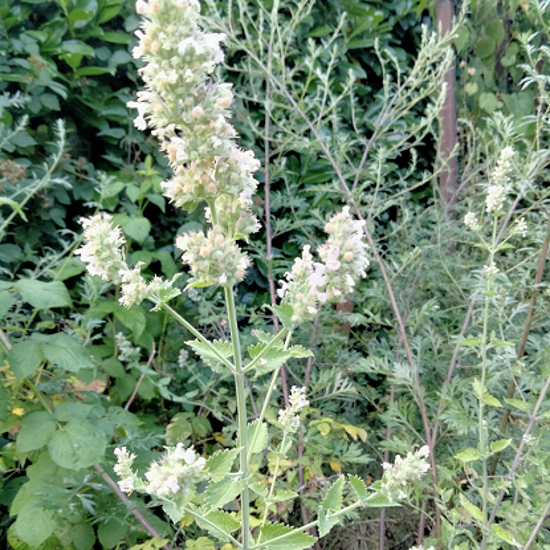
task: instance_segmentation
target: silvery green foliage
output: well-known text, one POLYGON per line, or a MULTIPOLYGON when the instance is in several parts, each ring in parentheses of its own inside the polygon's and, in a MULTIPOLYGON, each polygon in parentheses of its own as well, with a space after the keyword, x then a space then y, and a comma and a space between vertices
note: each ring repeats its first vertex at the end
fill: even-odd
MULTIPOLYGON (((319 303, 341 301, 354 290, 357 280, 366 275, 368 260, 362 236, 363 223, 353 219, 347 206, 327 222, 328 241, 318 249, 320 262, 312 264, 307 247, 302 258, 303 269, 298 269, 284 282, 282 305, 274 308, 285 328, 273 335, 257 332, 257 343, 249 348, 249 363, 243 362, 233 287, 245 277, 250 260, 237 243, 258 226, 250 210, 257 181, 252 177, 259 167, 251 152, 239 150, 234 140, 236 134, 228 119, 232 96, 229 85, 215 83, 209 75, 224 57, 219 45, 224 35, 203 32, 198 25, 199 7, 197 0, 138 0, 137 9, 144 19, 134 55, 146 61, 141 71, 147 90, 138 93, 136 127, 152 127, 174 170, 174 177, 164 184, 165 193, 175 205, 190 210, 205 202, 206 218, 213 226, 205 233, 187 233, 177 238, 177 246, 183 250, 183 262, 191 268, 192 286, 219 286, 223 287, 232 341, 209 341, 166 303, 179 292, 169 282, 156 278, 147 283, 141 275, 139 264, 132 268, 126 264, 121 234, 105 213, 83 221, 86 241, 80 252, 90 271, 121 285, 121 303, 128 307, 147 299, 171 314, 198 339, 187 343, 213 368, 222 365, 235 375, 239 431, 233 448, 217 452, 206 460, 181 444, 168 448, 160 460, 152 464, 142 480, 131 467, 135 457, 124 448, 116 449, 119 486, 124 492, 147 492, 177 524, 186 513, 217 539, 245 549, 287 546, 296 550, 310 548, 316 538, 304 533, 305 529, 267 522, 271 504, 296 496, 274 493, 280 461, 286 458, 308 404, 304 388, 293 388, 289 406, 278 414, 281 442, 277 448, 277 465, 268 491, 254 488, 264 500, 265 511, 258 526, 250 527, 250 456, 263 454, 267 446, 266 406, 255 424, 247 425, 246 375, 273 373, 264 403, 268 403, 282 363, 290 357, 306 357, 310 354, 299 346, 288 347, 295 324, 302 321, 302 304, 311 293, 319 303), (224 511, 225 505, 240 497, 240 514, 224 511), (304 294, 292 288, 295 277, 304 294), (239 530, 240 540, 232 533, 239 530), (240 466, 233 467, 238 456, 240 466)), ((419 481, 428 468, 425 450, 404 460, 415 464, 407 469, 398 463, 400 495, 382 489, 382 485, 369 490, 360 478, 349 478, 350 494, 344 492, 346 477, 338 478, 319 506, 319 518, 312 525, 318 525, 321 536, 327 534, 343 515, 359 507, 389 504, 419 481)))

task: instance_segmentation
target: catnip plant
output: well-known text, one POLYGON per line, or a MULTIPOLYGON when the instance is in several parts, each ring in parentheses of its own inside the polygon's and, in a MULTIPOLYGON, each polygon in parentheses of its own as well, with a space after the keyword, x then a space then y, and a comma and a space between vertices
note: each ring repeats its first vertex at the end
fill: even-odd
POLYGON ((325 228, 328 237, 315 256, 306 244, 277 291, 281 302, 273 308, 283 327, 272 334, 255 330, 256 342, 243 355, 234 289, 243 280, 252 261, 238 243, 260 228, 251 208, 258 183, 253 174, 261 168, 253 153, 238 148, 229 110, 233 97, 230 84, 214 82, 212 74, 225 55, 219 46, 225 35, 205 32, 199 27, 199 3, 195 0, 138 0, 136 7, 143 20, 134 56, 146 62, 140 72, 147 87, 128 105, 137 109, 136 127, 141 130, 151 128, 174 173, 163 185, 164 193, 174 205, 190 212, 201 206, 210 226, 206 232, 188 232, 175 239, 191 277, 184 292, 199 287, 217 286, 223 289, 231 341, 209 340, 168 304, 182 292, 175 284, 178 274, 168 281, 156 276, 150 281, 141 273, 142 264, 129 266, 124 250, 125 238, 108 213, 101 212, 83 221, 85 244, 77 251, 90 273, 119 287, 121 305, 129 308, 148 299, 155 309, 167 311, 196 338, 187 343, 209 366, 227 368, 234 375, 238 417, 237 436, 233 446, 207 457, 182 442, 167 448, 161 458, 150 465, 143 477, 134 466, 135 455, 125 447, 115 449, 119 490, 149 495, 177 525, 186 513, 215 538, 244 550, 283 547, 298 550, 312 547, 316 539, 305 532, 317 528, 321 538, 348 513, 360 507, 392 506, 407 498, 414 483, 422 479, 429 468, 427 446, 385 465, 382 479, 368 487, 358 476, 338 477, 319 504, 317 520, 297 528, 270 521, 275 503, 298 497, 295 492, 276 490, 281 461, 287 458, 309 404, 304 388, 292 387, 288 405, 279 412, 270 444, 277 460, 269 486, 256 482, 249 466, 253 455, 264 455, 270 436, 265 417, 281 367, 289 358, 310 356, 310 351, 290 343, 295 327, 314 319, 323 305, 342 302, 353 292, 358 279, 365 276, 369 261, 363 235, 365 221, 353 219, 348 205, 330 218, 325 228), (258 419, 249 424, 247 379, 272 373, 258 419), (263 513, 251 509, 251 497, 263 499, 263 513), (239 512, 226 511, 224 507, 239 498, 239 512))

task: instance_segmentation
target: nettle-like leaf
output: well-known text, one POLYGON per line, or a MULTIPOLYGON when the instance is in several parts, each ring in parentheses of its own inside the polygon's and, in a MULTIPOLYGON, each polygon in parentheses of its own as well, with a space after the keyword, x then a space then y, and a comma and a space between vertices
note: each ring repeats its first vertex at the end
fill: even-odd
POLYGON ((289 304, 283 304, 279 305, 275 305, 271 307, 285 328, 291 331, 294 327, 294 323, 292 319, 294 312, 293 307, 289 304))
POLYGON ((311 548, 317 539, 302 532, 291 533, 294 529, 292 527, 276 523, 268 523, 261 528, 262 541, 261 546, 273 550, 303 550, 311 548), (292 534, 280 540, 273 540, 290 533, 292 534))
POLYGON ((264 423, 259 424, 259 419, 247 425, 247 439, 249 450, 251 454, 255 454, 263 452, 267 448, 268 436, 268 432, 267 425, 264 423), (254 439, 255 434, 256 438, 254 439))
POLYGON ((239 449, 227 449, 217 451, 207 459, 205 466, 206 472, 210 474, 213 483, 223 480, 231 470, 233 464, 236 458, 239 453, 239 449))
POLYGON ((366 486, 363 480, 357 476, 353 475, 350 475, 349 478, 350 485, 357 496, 359 500, 364 501, 369 497, 369 494, 366 486))
POLYGON ((281 490, 276 492, 274 496, 272 498, 272 502, 280 502, 290 500, 298 497, 298 494, 296 492, 288 490, 281 490))
POLYGON ((210 534, 224 542, 231 540, 227 535, 240 528, 240 523, 236 520, 229 513, 222 511, 214 511, 205 516, 205 519, 209 521, 207 522, 198 521, 200 527, 208 531, 210 534))
POLYGON ((226 478, 217 482, 212 482, 208 485, 204 494, 205 504, 206 509, 212 510, 219 508, 232 501, 240 494, 246 485, 246 480, 236 480, 226 476, 226 478))
POLYGON ((322 537, 326 536, 337 523, 338 525, 338 517, 334 517, 330 515, 330 512, 326 510, 319 506, 318 514, 319 530, 319 536, 322 537))
POLYGON ((57 426, 55 419, 50 413, 43 411, 39 411, 31 414, 23 419, 20 429, 17 436, 16 445, 17 451, 24 453, 39 449, 46 445, 55 431, 57 426))
POLYGON ((321 502, 321 506, 324 510, 337 511, 341 510, 343 503, 343 490, 345 482, 345 477, 341 476, 334 482, 328 490, 326 496, 321 502))
POLYGON ((14 285, 17 289, 25 302, 27 302, 36 309, 48 309, 60 307, 72 307, 72 301, 65 284, 60 281, 48 282, 44 282, 33 279, 20 279, 14 285))
POLYGON ((299 345, 293 346, 285 350, 283 343, 279 341, 274 344, 266 351, 268 343, 262 341, 248 347, 248 352, 251 360, 262 354, 260 361, 255 365, 255 376, 260 376, 271 372, 282 365, 291 358, 302 358, 311 356, 312 352, 299 345))
MULTIPOLYGON (((200 356, 203 361, 211 368, 217 371, 222 363, 222 362, 209 346, 198 340, 186 341, 186 344, 192 348, 196 354, 200 356)), ((232 344, 229 341, 215 340, 210 342, 223 359, 230 359, 233 354, 232 344)))

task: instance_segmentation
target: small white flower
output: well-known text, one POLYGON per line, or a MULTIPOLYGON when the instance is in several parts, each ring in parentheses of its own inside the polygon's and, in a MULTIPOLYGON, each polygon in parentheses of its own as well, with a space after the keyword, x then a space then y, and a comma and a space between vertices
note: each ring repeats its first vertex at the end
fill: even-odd
POLYGON ((134 489, 134 480, 132 477, 128 477, 118 481, 118 485, 121 491, 125 493, 130 494, 134 489))
POLYGON ((278 418, 279 423, 283 425, 285 431, 291 432, 295 432, 300 425, 299 412, 304 408, 310 404, 306 397, 306 388, 299 388, 295 386, 291 390, 288 407, 279 411, 278 418))
POLYGON ((488 188, 486 200, 486 211, 489 213, 493 213, 498 212, 502 209, 504 202, 506 194, 505 189, 503 185, 493 185, 488 188))
POLYGON ((480 227, 478 219, 476 215, 472 212, 468 212, 465 216, 464 219, 464 223, 469 229, 473 231, 477 231, 480 227))

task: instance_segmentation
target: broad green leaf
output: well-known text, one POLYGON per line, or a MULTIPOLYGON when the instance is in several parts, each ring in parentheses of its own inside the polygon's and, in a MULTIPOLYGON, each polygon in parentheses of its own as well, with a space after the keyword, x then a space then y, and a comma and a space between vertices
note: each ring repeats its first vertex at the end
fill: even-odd
POLYGON ((465 463, 472 462, 480 459, 482 455, 476 449, 472 448, 467 448, 462 450, 455 455, 455 458, 465 463))
POLYGON ((378 493, 372 494, 365 500, 363 502, 365 506, 373 508, 378 507, 389 507, 397 505, 386 496, 378 493))
POLYGON ((226 535, 240 528, 240 523, 233 518, 230 514, 222 511, 214 511, 205 516, 205 518, 209 523, 198 520, 199 525, 215 537, 225 542, 230 540, 226 535))
POLYGON ((502 407, 502 405, 500 401, 489 393, 485 393, 482 400, 484 404, 494 407, 502 407))
POLYGON ((336 524, 338 524, 338 517, 331 517, 329 511, 320 506, 318 511, 319 531, 319 537, 323 537, 327 535, 336 524))
POLYGON ((27 302, 36 309, 48 309, 60 307, 72 307, 72 302, 69 293, 63 282, 59 281, 49 282, 44 282, 33 279, 20 279, 14 284, 21 295, 24 301, 27 302))
POLYGON ((130 309, 121 306, 116 309, 114 313, 116 318, 129 329, 131 330, 135 338, 139 338, 145 329, 146 325, 146 318, 145 313, 142 307, 134 304, 130 309))
POLYGON ((146 218, 141 216, 135 216, 137 217, 125 218, 121 223, 122 229, 127 236, 141 243, 146 239, 149 234, 151 229, 151 225, 150 221, 146 218))
POLYGON ((68 422, 72 420, 85 420, 93 408, 93 406, 78 402, 64 402, 57 406, 54 412, 54 416, 57 421, 64 422, 68 422))
POLYGON ((495 535, 500 539, 504 541, 509 544, 518 548, 522 548, 522 544, 519 543, 511 533, 507 531, 498 524, 493 524, 491 527, 495 535))
MULTIPOLYGON (((3 422, 7 418, 8 414, 8 396, 2 380, 0 380, 0 422, 3 422)), ((0 356, 0 363, 2 360, 0 356)))
POLYGON ((211 510, 219 508, 232 501, 239 495, 246 485, 246 480, 237 480, 227 477, 221 481, 209 483, 204 494, 206 508, 211 510))
POLYGON ((98 462, 103 458, 106 449, 107 441, 106 435, 97 427, 89 423, 77 420, 72 420, 61 429, 55 432, 50 439, 48 445, 48 450, 53 461, 60 466, 69 469, 76 470, 89 467, 98 462))
MULTIPOLYGON (((209 367, 216 369, 222 364, 218 357, 208 345, 198 340, 185 342, 194 350, 209 367)), ((231 343, 227 341, 215 340, 210 342, 219 354, 226 359, 230 359, 233 354, 233 349, 231 343)))
POLYGON ((118 545, 125 536, 128 530, 128 526, 125 524, 112 517, 100 523, 99 522, 98 533, 98 539, 105 549, 111 549, 118 545))
POLYGON ((292 306, 289 304, 282 304, 273 306, 271 307, 285 328, 292 330, 294 327, 294 322, 292 321, 292 317, 294 313, 292 306))
POLYGON ((282 524, 272 523, 268 523, 261 528, 262 542, 262 546, 273 550, 304 550, 310 548, 314 545, 316 539, 302 532, 297 532, 293 533, 294 529, 293 528, 282 524), (270 542, 270 541, 288 533, 292 533, 288 536, 280 541, 270 542))
POLYGON ((357 476, 353 475, 349 475, 349 481, 351 485, 359 500, 363 501, 368 498, 369 494, 366 486, 363 480, 357 476))
POLYGON ((86 267, 84 263, 78 258, 72 257, 66 262, 62 262, 54 271, 56 280, 63 281, 73 277, 79 275, 85 271, 86 267))
POLYGON ((498 440, 491 443, 490 445, 491 451, 492 453, 496 453, 500 452, 506 448, 511 444, 512 440, 513 439, 501 439, 503 440, 498 440))
POLYGON ((76 550, 93 550, 94 545, 96 540, 95 533, 91 523, 87 522, 83 522, 74 526, 71 531, 71 540, 76 550))
POLYGON ((53 533, 55 526, 52 512, 43 508, 40 503, 35 499, 30 499, 21 509, 15 522, 15 530, 20 539, 33 548, 37 548, 53 533))
POLYGON ((524 412, 530 412, 532 407, 531 404, 520 399, 514 399, 504 398, 504 400, 507 404, 524 412))
POLYGON ((217 451, 207 459, 205 466, 205 470, 209 473, 212 479, 212 482, 217 482, 223 480, 231 470, 233 464, 236 458, 239 453, 239 449, 228 449, 217 451))
POLYGON ((328 490, 326 495, 321 503, 321 507, 325 510, 338 511, 342 508, 343 498, 343 489, 345 482, 345 476, 340 476, 331 486, 328 490))
POLYGON ((7 313, 9 311, 15 300, 13 293, 5 290, 0 290, 0 320, 2 320, 7 313))
POLYGON ((43 411, 35 412, 24 418, 17 436, 16 444, 16 448, 18 452, 24 453, 39 449, 47 444, 56 429, 56 423, 54 418, 50 413, 43 411))
POLYGON ((78 372, 82 369, 90 369, 94 368, 94 364, 88 351, 73 337, 66 334, 61 333, 50 335, 34 335, 34 339, 41 344, 42 353, 51 365, 56 365, 71 372, 78 372))
POLYGON ((469 338, 457 341, 456 343, 459 345, 464 346, 476 346, 480 345, 481 341, 482 340, 478 337, 474 337, 476 338, 469 338))
POLYGON ((254 454, 260 453, 264 451, 267 447, 268 435, 268 431, 267 426, 264 422, 259 425, 259 419, 247 425, 247 443, 249 447, 249 453, 254 454), (255 441, 254 438, 257 429, 258 431, 255 441))
POLYGON ((189 413, 177 413, 172 419, 166 430, 166 442, 170 445, 177 445, 177 443, 182 442, 189 438, 192 433, 192 426, 189 420, 189 413))
POLYGON ((467 500, 465 496, 461 494, 459 496, 461 505, 465 508, 472 518, 478 521, 483 522, 483 514, 481 510, 476 506, 467 500))
POLYGON ((15 343, 10 351, 8 352, 7 359, 11 369, 14 374, 17 381, 20 382, 36 371, 44 359, 40 345, 35 339, 31 338, 30 339, 15 343))

